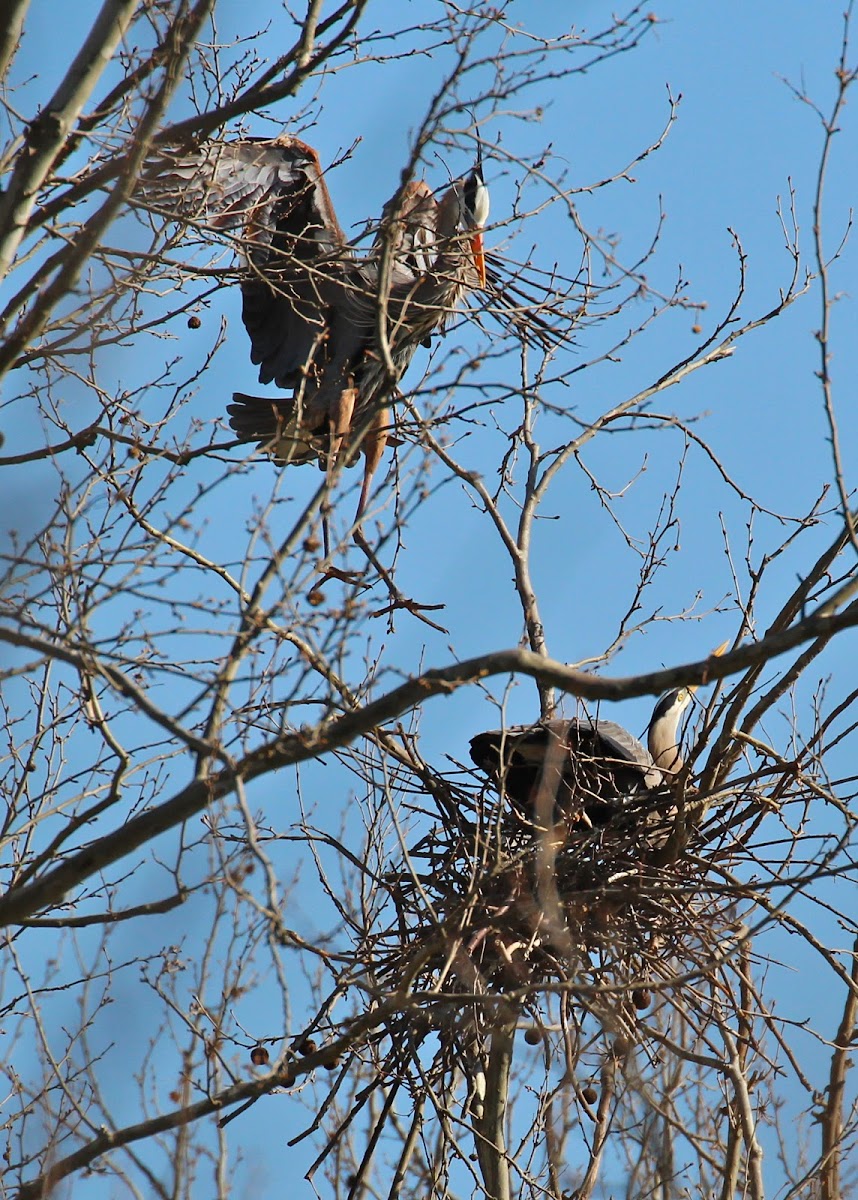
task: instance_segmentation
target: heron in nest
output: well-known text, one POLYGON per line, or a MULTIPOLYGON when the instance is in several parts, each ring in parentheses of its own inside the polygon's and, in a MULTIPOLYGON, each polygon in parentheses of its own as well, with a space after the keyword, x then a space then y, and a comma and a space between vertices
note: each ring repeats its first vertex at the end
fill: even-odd
MULTIPOLYGON (((470 755, 475 764, 488 776, 521 815, 541 828, 559 821, 574 829, 603 828, 631 801, 651 794, 668 793, 682 774, 684 765, 679 732, 680 722, 698 687, 694 685, 672 688, 657 700, 648 726, 646 747, 622 726, 612 721, 588 716, 547 720, 531 726, 516 726, 479 733, 470 741, 470 755)), ((713 656, 724 654, 728 642, 715 649, 713 656)))

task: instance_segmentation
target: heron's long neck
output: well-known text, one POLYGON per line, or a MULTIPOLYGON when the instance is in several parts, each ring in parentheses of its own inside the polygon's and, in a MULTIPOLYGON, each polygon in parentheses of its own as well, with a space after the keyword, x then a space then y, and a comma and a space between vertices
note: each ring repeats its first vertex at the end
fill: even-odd
MULTIPOLYGON (((455 188, 451 188, 439 202, 434 219, 434 263, 420 275, 404 273, 394 264, 387 304, 391 344, 394 354, 411 351, 428 336, 443 327, 464 292, 479 285, 467 234, 459 229, 459 199, 455 188)), ((374 291, 378 282, 365 269, 364 274, 368 291, 374 291)))
POLYGON ((406 305, 410 310, 412 320, 428 332, 442 327, 465 292, 479 284, 472 257, 469 236, 459 229, 459 200, 452 188, 439 203, 436 224, 436 240, 437 254, 431 269, 425 273, 408 293, 406 305))
POLYGON ((648 738, 648 748, 654 764, 660 769, 666 782, 677 775, 682 770, 684 763, 680 748, 676 741, 676 734, 674 730, 673 741, 666 745, 654 739, 651 732, 648 738))

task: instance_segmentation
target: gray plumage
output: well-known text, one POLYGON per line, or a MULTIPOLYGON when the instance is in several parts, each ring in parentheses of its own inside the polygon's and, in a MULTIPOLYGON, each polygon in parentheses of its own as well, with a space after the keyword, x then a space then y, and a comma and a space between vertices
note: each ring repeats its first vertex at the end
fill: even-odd
POLYGON ((259 441, 281 463, 325 462, 347 442, 352 431, 373 421, 372 434, 365 442, 368 475, 381 457, 390 424, 385 407, 418 346, 444 325, 465 290, 486 285, 481 230, 488 216, 488 198, 479 163, 466 179, 455 182, 438 202, 425 182, 409 181, 385 207, 375 240, 367 254, 358 256, 339 226, 315 149, 285 133, 276 139, 211 143, 190 154, 164 152, 141 192, 147 202, 217 231, 236 231, 241 261, 242 318, 251 342, 251 361, 259 367, 259 380, 292 391, 292 398, 267 399, 237 393, 229 409, 231 425, 242 439, 259 441), (388 365, 378 335, 379 294, 386 298, 388 365))
POLYGON ((648 731, 648 748, 617 722, 586 717, 546 721, 533 726, 517 726, 480 733, 470 741, 470 755, 475 764, 484 771, 518 811, 528 819, 544 825, 546 817, 586 827, 604 826, 631 800, 666 787, 683 765, 677 742, 678 721, 691 699, 692 688, 680 688, 666 694, 656 704, 648 731))

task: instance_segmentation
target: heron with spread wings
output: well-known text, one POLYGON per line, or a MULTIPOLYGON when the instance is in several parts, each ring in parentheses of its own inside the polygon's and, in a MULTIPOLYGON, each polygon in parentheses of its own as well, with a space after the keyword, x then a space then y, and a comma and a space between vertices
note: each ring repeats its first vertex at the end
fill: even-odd
POLYGON ((408 181, 385 206, 374 241, 367 254, 357 255, 339 225, 316 150, 297 138, 285 133, 276 139, 211 142, 192 154, 164 151, 142 193, 147 202, 217 231, 236 230, 242 265, 243 320, 251 341, 251 361, 259 367, 259 380, 292 391, 291 398, 274 400, 236 393, 228 408, 231 426, 243 440, 257 442, 281 465, 316 461, 324 468, 355 460, 358 437, 366 459, 356 523, 365 511, 370 484, 390 435, 390 401, 417 348, 443 327, 464 292, 487 284, 482 232, 489 215, 489 198, 479 159, 467 177, 455 181, 438 200, 424 181, 408 181))

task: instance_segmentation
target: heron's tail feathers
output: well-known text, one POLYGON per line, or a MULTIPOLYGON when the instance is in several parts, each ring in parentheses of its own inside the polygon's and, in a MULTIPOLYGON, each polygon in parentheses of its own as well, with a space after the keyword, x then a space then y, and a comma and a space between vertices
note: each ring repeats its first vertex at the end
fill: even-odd
POLYGON ((242 441, 256 442, 260 448, 269 453, 278 465, 299 464, 324 459, 329 449, 329 433, 307 428, 302 422, 293 399, 274 400, 234 392, 233 403, 227 406, 230 426, 242 441))
MULTIPOLYGON (((310 424, 293 398, 274 399, 233 392, 233 402, 227 406, 230 427, 243 442, 254 442, 280 466, 317 462, 324 470, 331 450, 331 431, 327 414, 310 424)), ((361 447, 366 455, 369 447, 381 445, 400 446, 403 439, 393 435, 389 408, 379 410, 375 434, 364 439, 361 447)), ((350 444, 350 438, 346 436, 342 453, 344 465, 351 466, 357 461, 359 451, 350 444)))

